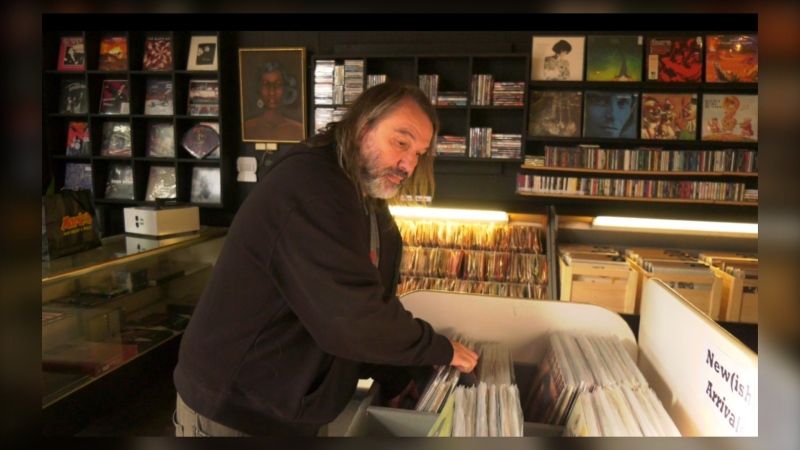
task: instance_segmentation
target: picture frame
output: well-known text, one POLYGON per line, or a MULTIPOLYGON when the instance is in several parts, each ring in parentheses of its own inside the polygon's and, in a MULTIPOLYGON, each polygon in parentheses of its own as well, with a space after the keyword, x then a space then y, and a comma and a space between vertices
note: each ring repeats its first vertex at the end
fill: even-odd
POLYGON ((218 62, 219 48, 217 36, 191 36, 189 54, 187 62, 187 70, 201 70, 214 71, 218 70, 218 62))
POLYGON ((307 137, 307 120, 304 106, 306 102, 306 82, 305 78, 306 58, 306 47, 294 48, 239 48, 239 58, 242 136, 243 142, 300 142, 307 137))

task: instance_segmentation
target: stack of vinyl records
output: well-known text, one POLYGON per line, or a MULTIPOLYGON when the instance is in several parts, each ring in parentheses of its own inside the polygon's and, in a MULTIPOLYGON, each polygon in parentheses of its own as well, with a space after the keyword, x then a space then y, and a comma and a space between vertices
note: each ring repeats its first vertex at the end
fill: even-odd
POLYGON ((461 437, 481 436, 490 437, 518 437, 523 435, 523 417, 518 386, 515 384, 514 367, 509 348, 496 342, 472 342, 457 334, 456 340, 473 349, 480 355, 474 373, 474 377, 462 377, 462 383, 455 388, 452 436, 461 437))
POLYGON ((681 436, 673 422, 652 390, 635 390, 623 385, 589 391, 583 391, 578 395, 564 430, 564 436, 584 437, 601 436, 677 437, 681 436))
POLYGON ((599 246, 572 244, 560 244, 558 247, 558 252, 568 266, 585 265, 595 267, 610 268, 629 267, 627 260, 618 251, 611 247, 607 246, 599 246))
POLYGON ((441 412, 449 397, 455 389, 459 381, 461 373, 455 366, 443 365, 438 368, 429 383, 426 387, 416 405, 415 410, 422 412, 430 412, 437 413, 441 412))
POLYGON ((719 251, 703 251, 698 254, 700 260, 729 274, 737 278, 756 280, 758 279, 758 255, 754 253, 743 253, 719 251))
MULTIPOLYGON (((714 271, 709 265, 695 257, 681 250, 650 248, 628 248, 624 251, 628 257, 633 260, 647 272, 657 275, 675 275, 704 276, 713 279, 715 275, 714 271)), ((672 288, 703 290, 711 290, 713 286, 709 284, 701 284, 688 282, 661 280, 672 288)))
POLYGON ((575 332, 558 332, 551 335, 548 347, 529 388, 523 409, 526 422, 531 422, 565 426, 564 436, 681 436, 676 427, 638 367, 614 334, 605 336, 575 332))
POLYGON ((455 391, 452 437, 523 437, 523 418, 518 387, 514 385, 502 384, 488 384, 481 381, 476 387, 457 387, 455 391))

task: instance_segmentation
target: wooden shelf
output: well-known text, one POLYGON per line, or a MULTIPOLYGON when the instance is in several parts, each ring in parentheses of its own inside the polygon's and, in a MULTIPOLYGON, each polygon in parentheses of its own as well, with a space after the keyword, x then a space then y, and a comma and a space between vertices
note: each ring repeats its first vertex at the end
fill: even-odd
POLYGON ((582 195, 560 194, 530 193, 517 191, 517 195, 536 197, 547 197, 560 198, 583 199, 602 200, 625 201, 655 202, 674 203, 711 204, 757 207, 759 202, 744 202, 734 201, 712 200, 681 199, 679 198, 655 198, 633 197, 620 197, 604 196, 582 195))
POLYGON ((599 173, 622 175, 633 174, 649 175, 668 176, 691 176, 706 177, 710 176, 717 177, 729 176, 740 177, 758 177, 758 173, 732 172, 708 172, 686 171, 647 171, 625 170, 627 171, 583 168, 544 166, 535 166, 522 164, 521 168, 525 170, 564 172, 599 173))

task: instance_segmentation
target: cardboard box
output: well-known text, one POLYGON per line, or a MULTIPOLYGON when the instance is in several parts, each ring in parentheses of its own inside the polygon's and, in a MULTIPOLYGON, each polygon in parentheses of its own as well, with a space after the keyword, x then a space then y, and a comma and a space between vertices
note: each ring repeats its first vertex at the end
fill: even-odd
POLYGON ((746 279, 738 278, 719 269, 715 268, 715 272, 722 280, 721 294, 722 298, 720 309, 720 320, 732 322, 758 323, 758 280, 746 279))
POLYGON ((637 291, 639 278, 637 273, 627 264, 623 267, 597 268, 584 265, 571 266, 566 264, 563 257, 559 256, 560 282, 560 300, 567 301, 586 302, 606 307, 616 312, 631 314, 638 313, 637 291))
POLYGON ((165 236, 196 231, 200 230, 199 208, 195 206, 172 207, 159 209, 152 207, 141 206, 124 208, 124 221, 126 233, 150 236, 165 236))
POLYGON ((637 284, 637 303, 641 306, 643 287, 650 278, 657 278, 664 282, 678 293, 708 316, 712 320, 720 320, 719 314, 722 297, 722 278, 714 273, 707 275, 659 274, 650 273, 634 261, 628 257, 629 263, 639 277, 637 284))

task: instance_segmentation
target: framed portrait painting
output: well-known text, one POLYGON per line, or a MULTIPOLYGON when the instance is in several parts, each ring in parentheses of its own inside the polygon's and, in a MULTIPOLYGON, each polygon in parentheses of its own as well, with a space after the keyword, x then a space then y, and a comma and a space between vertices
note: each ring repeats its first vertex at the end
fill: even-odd
POLYGON ((264 48, 262 49, 239 49, 242 137, 243 142, 299 142, 306 138, 305 86, 306 48, 264 48))

